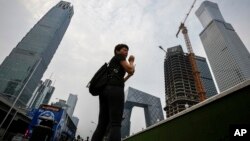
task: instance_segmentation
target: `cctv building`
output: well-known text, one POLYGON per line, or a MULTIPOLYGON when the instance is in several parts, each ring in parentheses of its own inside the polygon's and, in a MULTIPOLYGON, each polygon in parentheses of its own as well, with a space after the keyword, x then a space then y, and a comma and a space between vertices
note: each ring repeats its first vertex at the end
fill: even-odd
MULTIPOLYGON (((181 46, 180 45, 174 47, 168 48, 166 55, 166 57, 164 63, 164 68, 165 82, 166 106, 164 109, 166 112, 167 117, 169 117, 182 111, 189 107, 198 103, 199 103, 199 99, 194 80, 191 64, 188 57, 188 54, 184 53, 181 46)), ((216 94, 217 94, 217 92, 207 63, 205 58, 197 56, 195 56, 196 63, 201 76, 201 79, 206 92, 206 97, 210 97, 216 94)))
POLYGON ((73 7, 67 2, 61 1, 48 11, 35 25, 17 45, 5 59, 2 63, 0 67, 0 95, 15 99, 20 93, 21 95, 19 102, 22 106, 27 104, 38 84, 47 68, 63 37, 65 33, 73 15, 73 7))
POLYGON ((146 123, 146 127, 148 127, 164 119, 161 103, 160 98, 154 96, 136 89, 129 87, 127 91, 126 92, 126 98, 124 106, 123 117, 121 132, 122 139, 130 135, 130 130, 131 124, 130 120, 133 107, 135 106, 144 108, 145 119, 146 123))
POLYGON ((213 73, 218 86, 220 92, 224 91, 246 80, 250 79, 250 56, 249 52, 235 31, 231 24, 227 23, 224 19, 221 13, 217 4, 209 1, 204 1, 195 13, 204 28, 204 30, 200 33, 200 37, 206 53, 208 59, 213 73))

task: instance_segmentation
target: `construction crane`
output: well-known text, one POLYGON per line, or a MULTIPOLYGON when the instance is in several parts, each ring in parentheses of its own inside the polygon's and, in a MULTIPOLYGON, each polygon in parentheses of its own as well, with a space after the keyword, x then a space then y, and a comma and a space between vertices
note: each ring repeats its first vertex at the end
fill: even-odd
POLYGON ((190 9, 186 15, 183 21, 184 22, 181 22, 179 29, 176 35, 177 39, 180 31, 183 33, 185 42, 188 50, 188 57, 191 64, 192 70, 192 71, 194 78, 195 84, 199 98, 199 100, 200 102, 205 100, 206 99, 206 95, 205 90, 203 86, 203 84, 201 80, 200 73, 198 70, 197 63, 196 65, 195 55, 193 51, 191 43, 189 38, 188 31, 185 25, 185 21, 186 21, 190 13, 193 8, 196 1, 197 0, 194 0, 194 1, 190 9))
POLYGON ((162 46, 160 46, 158 47, 162 50, 166 53, 167 53, 166 49, 165 51, 162 46))

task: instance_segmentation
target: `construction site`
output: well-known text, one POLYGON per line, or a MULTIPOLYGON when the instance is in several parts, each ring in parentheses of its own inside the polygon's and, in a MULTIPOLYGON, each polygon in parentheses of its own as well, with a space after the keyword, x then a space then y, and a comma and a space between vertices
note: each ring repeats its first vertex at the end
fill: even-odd
POLYGON ((166 112, 167 118, 177 113, 186 109, 187 108, 205 100, 206 98, 206 93, 197 64, 191 43, 185 23, 197 0, 194 0, 193 4, 186 15, 184 19, 181 23, 177 32, 176 37, 178 38, 179 33, 182 32, 188 52, 189 53, 185 54, 184 53, 180 45, 175 47, 170 48, 166 51, 160 46, 158 47, 167 53, 166 54, 164 65, 165 83, 166 105, 164 109, 166 112))

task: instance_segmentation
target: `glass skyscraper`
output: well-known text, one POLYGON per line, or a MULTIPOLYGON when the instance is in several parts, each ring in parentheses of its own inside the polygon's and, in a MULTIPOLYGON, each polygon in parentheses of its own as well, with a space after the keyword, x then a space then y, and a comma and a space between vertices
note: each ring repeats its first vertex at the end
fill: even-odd
POLYGON ((198 18, 205 29, 200 33, 200 37, 209 61, 213 73, 218 86, 220 92, 224 91, 250 78, 250 56, 249 52, 235 31, 231 24, 227 23, 222 16, 222 15, 217 4, 209 1, 204 1, 195 13, 198 18))
POLYGON ((211 73, 209 69, 208 64, 205 58, 204 57, 196 56, 195 57, 196 63, 199 71, 200 73, 201 79, 206 92, 206 97, 208 98, 217 94, 218 93, 216 89, 215 84, 212 77, 211 73))
POLYGON ((22 90, 22 94, 19 100, 19 104, 21 103, 22 106, 26 104, 29 100, 47 68, 63 37, 74 13, 73 8, 69 2, 60 1, 57 5, 50 9, 35 25, 17 45, 5 59, 0 67, 0 94, 14 99, 22 90))
POLYGON ((71 94, 70 94, 68 98, 66 103, 68 106, 68 107, 67 111, 69 116, 72 117, 74 112, 75 107, 77 103, 78 98, 77 95, 71 94))
POLYGON ((42 104, 48 104, 51 97, 55 89, 55 87, 51 86, 52 82, 50 79, 46 79, 45 82, 40 81, 37 87, 33 93, 32 96, 29 101, 27 105, 28 108, 37 108, 42 104))

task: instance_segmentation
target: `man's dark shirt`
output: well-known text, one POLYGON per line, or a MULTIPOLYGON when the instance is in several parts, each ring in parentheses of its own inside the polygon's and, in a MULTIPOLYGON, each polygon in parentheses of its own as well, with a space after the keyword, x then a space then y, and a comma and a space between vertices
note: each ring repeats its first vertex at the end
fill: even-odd
POLYGON ((109 64, 109 68, 111 76, 110 81, 109 79, 108 85, 119 86, 124 87, 124 79, 125 73, 126 73, 124 69, 120 63, 122 61, 126 60, 125 57, 119 54, 118 54, 114 56, 111 60, 109 64))

